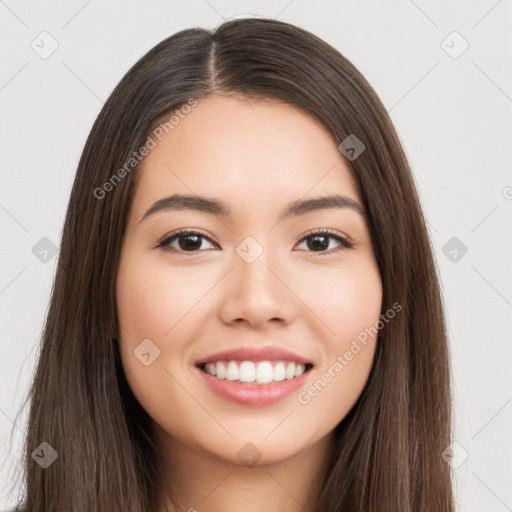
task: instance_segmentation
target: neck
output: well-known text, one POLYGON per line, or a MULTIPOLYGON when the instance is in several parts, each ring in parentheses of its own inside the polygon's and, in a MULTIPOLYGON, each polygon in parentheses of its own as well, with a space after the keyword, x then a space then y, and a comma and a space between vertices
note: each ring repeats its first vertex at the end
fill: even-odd
POLYGON ((236 511, 253 512, 267 511, 271 508, 283 512, 301 512, 315 510, 317 499, 327 474, 330 457, 334 449, 334 432, 286 460, 266 465, 246 465, 219 458, 214 454, 196 451, 173 438, 155 424, 155 431, 163 462, 163 473, 162 486, 159 492, 159 512, 175 512, 179 511, 196 512, 232 512, 236 511), (174 496, 174 503, 169 494, 172 488, 174 496))

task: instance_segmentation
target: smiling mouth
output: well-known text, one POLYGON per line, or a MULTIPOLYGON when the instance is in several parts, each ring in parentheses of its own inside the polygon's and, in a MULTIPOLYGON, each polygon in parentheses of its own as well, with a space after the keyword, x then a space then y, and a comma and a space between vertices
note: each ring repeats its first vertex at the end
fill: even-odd
POLYGON ((209 375, 221 380, 226 380, 238 383, 260 385, 291 380, 298 377, 311 370, 313 365, 309 363, 304 364, 286 360, 270 361, 237 361, 233 360, 229 361, 221 361, 206 363, 201 363, 197 365, 198 368, 209 375))

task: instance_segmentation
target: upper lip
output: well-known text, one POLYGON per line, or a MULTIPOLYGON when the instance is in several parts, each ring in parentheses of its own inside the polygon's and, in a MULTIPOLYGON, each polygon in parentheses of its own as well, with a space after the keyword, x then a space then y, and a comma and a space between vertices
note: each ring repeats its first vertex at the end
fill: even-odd
POLYGON ((196 365, 227 360, 254 361, 272 361, 285 360, 295 362, 302 364, 308 364, 312 365, 313 363, 307 359, 295 353, 283 348, 276 346, 267 346, 265 347, 241 347, 218 352, 203 358, 197 361, 196 365))

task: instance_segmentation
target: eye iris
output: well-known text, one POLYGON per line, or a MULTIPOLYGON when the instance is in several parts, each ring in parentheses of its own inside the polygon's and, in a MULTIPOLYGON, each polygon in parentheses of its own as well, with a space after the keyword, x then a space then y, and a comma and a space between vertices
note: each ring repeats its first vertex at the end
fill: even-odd
POLYGON ((327 249, 329 245, 329 236, 324 235, 320 234, 319 234, 308 237, 311 242, 310 244, 308 241, 308 248, 314 248, 327 249), (318 241, 318 239, 323 239, 324 241, 323 243, 318 241))
POLYGON ((201 236, 194 234, 189 234, 191 233, 187 234, 186 234, 179 236, 178 240, 180 248, 180 249, 187 250, 195 250, 200 248, 201 244, 201 236), (185 240, 189 240, 191 239, 195 240, 191 243, 187 243, 183 244, 181 242, 185 240))

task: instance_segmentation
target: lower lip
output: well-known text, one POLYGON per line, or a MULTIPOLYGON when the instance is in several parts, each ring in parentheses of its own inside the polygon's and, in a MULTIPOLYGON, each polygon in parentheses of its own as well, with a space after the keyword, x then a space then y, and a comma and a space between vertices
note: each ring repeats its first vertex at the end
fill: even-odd
POLYGON ((196 367, 196 369, 209 386, 222 397, 233 402, 246 405, 268 405, 284 399, 300 388, 305 382, 312 370, 311 369, 300 376, 287 380, 265 384, 252 384, 240 383, 223 379, 219 379, 211 375, 196 367))

